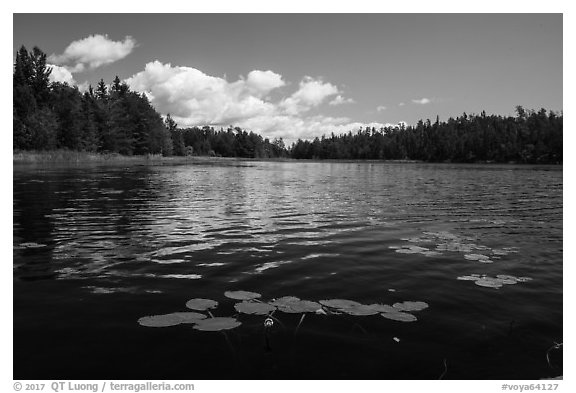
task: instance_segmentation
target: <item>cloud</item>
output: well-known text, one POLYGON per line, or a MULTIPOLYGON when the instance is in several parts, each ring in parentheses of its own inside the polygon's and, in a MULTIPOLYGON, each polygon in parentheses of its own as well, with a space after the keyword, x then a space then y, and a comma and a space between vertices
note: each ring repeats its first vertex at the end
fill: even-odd
POLYGON ((401 102, 397 105, 401 107, 405 105, 405 103, 403 102, 401 102))
POLYGON ((282 76, 269 70, 267 71, 254 70, 247 74, 246 83, 248 88, 252 90, 255 94, 264 95, 268 94, 272 90, 284 86, 285 82, 282 80, 282 76))
POLYGON ((165 64, 157 61, 146 64, 144 70, 125 80, 131 89, 146 93, 148 97, 157 110, 163 113, 169 113, 179 122, 186 125, 198 125, 203 124, 224 125, 237 124, 239 121, 259 115, 270 114, 274 112, 274 106, 260 97, 285 83, 281 81, 281 76, 272 72, 252 71, 247 78, 230 83, 222 78, 210 76, 197 69, 191 67, 173 66, 169 63, 165 64))
POLYGON ((413 99, 411 100, 413 103, 423 105, 431 103, 431 100, 427 98, 423 98, 419 99, 413 99))
POLYGON ((302 117, 283 114, 285 115, 281 115, 268 117, 258 117, 250 119, 240 126, 256 131, 268 138, 277 138, 282 137, 288 146, 299 139, 311 139, 325 135, 346 133, 350 131, 354 132, 360 128, 371 127, 378 129, 383 127, 396 126, 395 124, 374 122, 365 123, 352 121, 346 117, 332 117, 320 115, 308 116, 302 117))
POLYGON ((119 60, 129 55, 136 46, 136 42, 131 36, 126 36, 123 41, 113 41, 106 35, 95 34, 73 42, 69 44, 61 55, 52 54, 48 58, 49 61, 57 65, 65 66, 70 72, 75 73, 84 71, 86 67, 93 69, 119 60))
MULTIPOLYGON (((289 144, 299 139, 310 139, 324 134, 349 132, 367 124, 353 122, 347 117, 332 117, 311 113, 310 110, 319 106, 335 95, 332 101, 345 102, 350 101, 342 97, 337 86, 328 82, 308 77, 302 79, 293 93, 285 92, 284 96, 271 98, 269 93, 287 85, 280 74, 270 71, 255 70, 248 73, 246 77, 241 76, 235 81, 229 81, 224 78, 211 76, 195 68, 154 61, 146 64, 144 70, 125 80, 132 90, 145 93, 153 105, 162 114, 170 113, 180 127, 187 127, 208 125, 226 127, 230 125, 238 126, 258 133, 267 138, 282 137, 289 144)), ((377 128, 387 126, 381 123, 368 123, 377 128)))
POLYGON ((379 106, 376 108, 377 112, 379 112, 387 110, 387 107, 385 106, 379 106))
POLYGON ((281 102, 281 106, 286 110, 286 112, 293 115, 310 110, 310 109, 319 105, 328 97, 339 93, 338 87, 327 82, 326 83, 319 79, 315 79, 306 75, 299 85, 299 89, 289 97, 285 99, 281 102))
POLYGON ((77 84, 77 86, 80 92, 83 93, 87 91, 88 91, 90 85, 88 81, 84 81, 83 83, 77 84))
POLYGON ((75 85, 76 83, 72 74, 69 70, 64 67, 59 66, 50 64, 47 64, 47 68, 48 67, 52 69, 49 79, 52 82, 58 82, 67 83, 70 85, 75 85))
POLYGON ((341 95, 337 95, 333 100, 329 102, 329 105, 334 106, 345 104, 349 104, 354 103, 356 102, 351 98, 345 98, 341 95))

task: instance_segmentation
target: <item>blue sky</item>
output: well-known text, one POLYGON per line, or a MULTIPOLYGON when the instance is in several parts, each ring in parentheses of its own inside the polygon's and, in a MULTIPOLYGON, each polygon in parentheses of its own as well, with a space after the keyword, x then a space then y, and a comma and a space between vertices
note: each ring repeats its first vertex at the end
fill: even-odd
POLYGON ((82 89, 102 78, 109 84, 115 75, 128 82, 132 89, 147 93, 156 109, 163 114, 171 113, 180 126, 211 124, 217 126, 239 125, 271 138, 282 137, 288 141, 353 130, 363 125, 379 126, 403 121, 412 124, 421 119, 445 119, 467 113, 513 114, 516 104, 535 109, 562 110, 562 14, 117 14, 15 14, 13 20, 13 52, 22 45, 32 48, 35 44, 49 55, 54 68, 54 78, 76 84, 82 89))

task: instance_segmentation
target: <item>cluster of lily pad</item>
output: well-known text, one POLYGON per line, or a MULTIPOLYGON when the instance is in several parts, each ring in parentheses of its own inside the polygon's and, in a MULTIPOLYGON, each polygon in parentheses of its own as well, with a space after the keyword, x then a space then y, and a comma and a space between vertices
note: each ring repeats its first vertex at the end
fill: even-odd
POLYGON ((321 300, 320 303, 325 306, 337 310, 342 313, 358 316, 374 315, 379 314, 383 317, 388 319, 405 322, 412 322, 417 320, 417 317, 407 311, 415 312, 428 308, 428 304, 420 301, 409 301, 394 303, 392 306, 383 304, 376 304, 364 305, 354 301, 338 299, 332 300, 321 300))
POLYGON ((23 242, 25 243, 20 243, 19 245, 14 247, 14 248, 19 250, 34 249, 46 247, 47 245, 34 242, 23 242))
POLYGON ((498 259, 503 256, 513 253, 518 252, 516 248, 512 247, 507 247, 499 249, 495 249, 484 245, 475 244, 473 238, 459 236, 446 231, 438 232, 423 232, 421 236, 401 239, 410 243, 415 243, 419 245, 390 246, 391 249, 395 249, 396 253, 415 254, 421 254, 429 257, 441 255, 444 252, 456 252, 463 253, 465 259, 484 263, 492 263, 494 259, 498 259), (422 247, 421 245, 427 245, 429 244, 433 247, 422 247))
MULTIPOLYGON (((492 263, 497 259, 509 254, 518 252, 517 247, 506 247, 498 249, 489 247, 484 245, 475 244, 473 238, 460 236, 444 231, 438 232, 425 232, 419 237, 406 238, 400 239, 412 243, 435 246, 435 248, 417 245, 389 246, 398 253, 411 254, 421 254, 428 257, 442 255, 442 252, 456 252, 463 253, 466 260, 482 263, 492 263)), ((490 277, 486 275, 472 274, 473 275, 457 277, 460 280, 465 280, 474 281, 476 285, 484 287, 494 288, 498 289, 505 285, 511 285, 531 280, 529 277, 516 277, 508 275, 498 275, 495 277, 490 277)))
POLYGON ((496 277, 490 277, 486 275, 474 274, 465 276, 461 276, 457 278, 458 280, 473 281, 476 285, 484 287, 488 287, 497 289, 505 285, 511 285, 532 280, 530 277, 517 277, 509 275, 496 275, 496 277))
POLYGON ((209 310, 217 307, 218 302, 210 299, 195 298, 190 300, 185 304, 187 308, 198 311, 205 311, 209 314, 210 318, 205 314, 194 312, 178 312, 160 315, 146 316, 138 319, 138 323, 143 326, 150 327, 165 327, 183 324, 193 324, 194 329, 202 331, 218 331, 230 329, 240 326, 242 324, 234 318, 230 317, 214 317, 209 310))
MULTIPOLYGON (((333 315, 346 314, 356 316, 380 315, 385 318, 403 322, 412 322, 417 320, 416 316, 410 313, 427 309, 429 304, 421 301, 411 301, 399 302, 392 305, 374 304, 365 305, 352 300, 340 299, 321 300, 317 302, 308 300, 303 300, 294 296, 286 296, 266 302, 259 300, 262 296, 256 292, 240 291, 228 291, 223 294, 228 298, 241 301, 234 305, 234 309, 240 313, 252 315, 262 315, 271 316, 276 311, 293 314, 302 314, 301 324, 306 313, 313 313, 325 315, 333 315)), ((148 327, 164 327, 185 324, 192 324, 194 329, 204 331, 218 331, 236 328, 242 323, 233 317, 216 317, 209 311, 218 307, 218 302, 210 299, 195 298, 188 301, 185 306, 195 312, 178 312, 167 314, 141 317, 138 321, 140 325, 148 327), (198 312, 199 311, 206 311, 208 315, 198 312)))
POLYGON ((396 249, 394 250, 398 253, 409 254, 421 254, 429 257, 441 255, 441 253, 437 251, 430 250, 429 248, 413 245, 409 245, 407 246, 390 246, 391 249, 396 249))

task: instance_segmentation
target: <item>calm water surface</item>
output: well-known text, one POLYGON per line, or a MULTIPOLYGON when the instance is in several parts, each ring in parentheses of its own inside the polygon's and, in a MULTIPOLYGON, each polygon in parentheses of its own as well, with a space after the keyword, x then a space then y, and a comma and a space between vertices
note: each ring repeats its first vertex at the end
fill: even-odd
POLYGON ((13 222, 14 248, 14 379, 439 379, 534 379, 562 375, 562 351, 549 348, 562 340, 562 167, 303 162, 264 162, 226 160, 185 165, 96 166, 14 166, 13 222), (265 316, 238 314, 224 292, 234 289, 262 293, 262 301, 289 295, 309 300, 348 299, 365 304, 425 301, 430 307, 414 314, 419 320, 409 323, 374 316, 308 314, 296 331, 302 315, 277 312, 266 348, 263 323, 265 316), (187 310, 184 303, 193 297, 218 300, 215 316, 235 316, 243 325, 226 332, 200 332, 187 325, 159 328, 142 327, 136 322, 140 317, 187 310), (496 288, 477 286, 474 281, 457 278, 473 274, 495 276, 501 274, 532 279, 496 288))

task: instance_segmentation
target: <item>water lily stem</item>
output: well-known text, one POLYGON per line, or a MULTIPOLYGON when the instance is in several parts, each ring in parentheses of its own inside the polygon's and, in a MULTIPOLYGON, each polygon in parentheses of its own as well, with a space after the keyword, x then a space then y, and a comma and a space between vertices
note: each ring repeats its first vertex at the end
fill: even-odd
POLYGON ((355 331, 354 330, 354 328, 359 328, 364 334, 368 334, 368 333, 362 326, 357 323, 353 323, 355 324, 352 326, 351 332, 355 331))
MULTIPOLYGON (((226 332, 222 331, 222 335, 223 334, 228 345, 231 351, 235 358, 237 356, 236 351, 235 351, 233 346, 226 332)), ((236 362, 236 360, 234 357, 234 361, 236 362)))
POLYGON ((443 378, 446 374, 448 370, 447 364, 447 360, 445 357, 443 360, 444 367, 444 371, 443 372, 438 379, 440 380, 444 379, 443 378))
POLYGON ((298 330, 302 323, 304 319, 306 314, 304 313, 303 313, 301 318, 295 330, 294 335, 296 335, 298 331, 298 330))
POLYGON ((555 341, 554 345, 549 348, 546 352, 546 358, 548 363, 550 367, 554 369, 555 367, 551 364, 549 356, 550 352, 554 349, 558 349, 562 347, 563 343, 556 343, 555 341))

